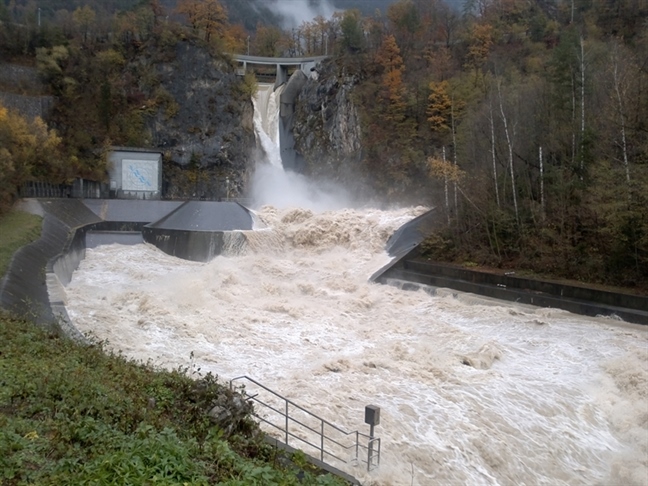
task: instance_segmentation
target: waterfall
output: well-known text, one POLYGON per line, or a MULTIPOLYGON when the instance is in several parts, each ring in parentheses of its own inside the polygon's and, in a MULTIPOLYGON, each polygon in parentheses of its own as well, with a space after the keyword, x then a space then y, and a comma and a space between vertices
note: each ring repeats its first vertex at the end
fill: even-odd
POLYGON ((257 92, 253 98, 254 112, 254 124, 255 132, 258 142, 265 153, 268 161, 275 167, 283 169, 281 155, 279 131, 280 115, 280 96, 286 84, 284 84, 274 90, 274 84, 266 83, 259 83, 257 92))
POLYGON ((281 154, 280 131, 280 97, 287 85, 286 83, 274 90, 274 84, 259 83, 257 93, 253 98, 255 135, 268 163, 257 163, 251 182, 251 194, 254 208, 266 205, 271 205, 279 208, 296 207, 320 211, 350 207, 354 205, 352 196, 344 189, 326 181, 314 181, 301 174, 292 171, 290 166, 284 167, 281 154))

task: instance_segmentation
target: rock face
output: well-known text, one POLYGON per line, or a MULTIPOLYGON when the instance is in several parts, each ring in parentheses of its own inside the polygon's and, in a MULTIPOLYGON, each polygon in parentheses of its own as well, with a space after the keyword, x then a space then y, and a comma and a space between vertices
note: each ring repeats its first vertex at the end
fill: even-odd
POLYGON ((207 413, 209 419, 215 424, 228 436, 232 434, 235 430, 240 430, 245 422, 253 412, 253 407, 251 403, 245 399, 244 395, 240 395, 236 394, 231 396, 223 394, 216 399, 213 407, 207 413))
POLYGON ((245 185, 248 169, 251 165, 255 144, 253 125, 253 108, 250 97, 243 92, 241 79, 236 75, 234 67, 226 58, 215 57, 205 48, 188 41, 180 41, 161 56, 159 51, 152 50, 149 58, 137 59, 136 63, 151 63, 144 69, 140 66, 130 66, 134 72, 148 72, 152 79, 147 87, 148 95, 157 99, 156 111, 146 119, 152 145, 163 150, 165 163, 164 173, 165 193, 168 197, 204 197, 213 199, 239 196, 245 185))
POLYGON ((54 100, 52 96, 45 95, 46 87, 41 83, 37 70, 32 67, 18 65, 5 63, 0 62, 0 103, 7 108, 16 110, 23 116, 29 119, 37 117, 44 118, 48 116, 53 104, 54 100))
POLYGON ((295 101, 295 115, 293 121, 293 133, 295 140, 295 148, 305 160, 305 172, 314 177, 323 177, 340 182, 353 180, 354 169, 362 161, 361 127, 357 109, 352 100, 351 93, 360 80, 357 76, 349 75, 329 61, 318 66, 319 75, 308 79, 295 101))

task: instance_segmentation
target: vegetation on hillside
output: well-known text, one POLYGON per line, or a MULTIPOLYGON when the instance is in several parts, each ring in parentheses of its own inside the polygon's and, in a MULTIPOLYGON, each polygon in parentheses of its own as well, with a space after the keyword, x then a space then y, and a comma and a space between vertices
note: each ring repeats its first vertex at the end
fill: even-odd
MULTIPOLYGON (((429 201, 438 209, 442 230, 426 245, 430 258, 501 267, 526 268, 539 274, 648 289, 648 146, 648 28, 648 2, 617 2, 614 10, 608 2, 490 2, 467 2, 462 13, 453 12, 442 3, 402 0, 393 4, 383 16, 364 17, 351 11, 320 26, 316 18, 310 26, 335 53, 339 73, 360 78, 354 97, 362 118, 364 161, 355 171, 390 200, 429 201)), ((313 50, 322 53, 321 43, 313 50)))
POLYGON ((66 157, 62 149, 62 140, 54 130, 48 128, 44 121, 38 118, 30 122, 16 112, 7 109, 0 102, 0 216, 10 208, 19 186, 30 180, 47 180, 55 182, 60 182, 76 175, 74 160, 66 157))
POLYGON ((467 0, 460 12, 440 1, 400 0, 368 17, 356 9, 339 12, 327 19, 320 16, 287 32, 270 23, 250 27, 227 18, 226 2, 217 0, 146 1, 127 11, 114 0, 113 11, 94 4, 65 4, 38 27, 33 5, 16 1, 1 9, 0 41, 4 55, 34 57, 61 103, 53 119, 69 160, 80 161, 75 173, 101 171, 95 152, 105 143, 122 144, 147 142, 143 121, 150 110, 164 106, 172 117, 174 106, 166 93, 142 88, 151 72, 123 73, 122 66, 144 49, 164 49, 189 35, 198 38, 216 52, 248 52, 260 55, 333 55, 339 74, 359 79, 353 96, 362 118, 363 160, 359 166, 344 169, 368 180, 374 189, 391 201, 423 201, 437 206, 444 229, 428 246, 431 257, 489 265, 523 267, 539 273, 628 286, 648 287, 648 95, 648 4, 647 0, 609 2, 601 0, 467 0))
POLYGON ((281 452, 264 444, 256 423, 249 417, 250 407, 211 375, 193 378, 191 369, 158 371, 109 352, 101 345, 83 346, 2 314, 0 319, 0 484, 8 486, 23 484, 55 485, 64 484, 122 484, 203 485, 211 484, 236 485, 341 485, 346 483, 330 475, 325 475, 304 463, 303 457, 282 457, 281 452), (207 413, 216 405, 227 407, 238 402, 244 411, 234 410, 226 421, 216 421, 207 413))

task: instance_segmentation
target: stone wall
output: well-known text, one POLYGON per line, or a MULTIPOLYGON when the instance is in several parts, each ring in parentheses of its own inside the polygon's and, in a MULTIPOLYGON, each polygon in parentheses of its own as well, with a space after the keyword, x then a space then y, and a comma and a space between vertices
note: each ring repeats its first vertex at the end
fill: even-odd
POLYGON ((31 120, 37 117, 46 119, 49 115, 55 99, 51 96, 36 96, 22 95, 0 91, 0 103, 7 108, 18 111, 24 117, 31 120))
POLYGON ((46 89, 40 80, 36 68, 32 67, 5 63, 0 63, 0 103, 7 108, 18 111, 23 116, 29 119, 37 117, 46 118, 49 114, 54 102, 54 98, 44 94, 46 89))
POLYGON ((44 86, 40 80, 37 69, 33 67, 0 62, 0 86, 4 89, 10 87, 12 92, 23 94, 43 94, 44 90, 44 86))

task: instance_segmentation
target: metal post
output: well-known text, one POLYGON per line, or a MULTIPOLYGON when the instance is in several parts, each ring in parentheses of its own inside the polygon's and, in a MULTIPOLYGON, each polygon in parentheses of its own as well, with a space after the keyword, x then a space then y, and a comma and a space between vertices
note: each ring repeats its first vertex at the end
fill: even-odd
POLYGON ((321 461, 324 461, 324 422, 322 419, 321 424, 321 461))
POLYGON ((356 452, 355 457, 357 462, 359 455, 359 431, 356 431, 356 452))
POLYGON ((367 471, 370 471, 373 460, 373 448, 374 430, 374 426, 372 423, 370 426, 370 430, 369 434, 370 438, 368 448, 368 460, 367 471))
POLYGON ((286 399, 285 423, 285 433, 286 431, 285 437, 285 441, 286 445, 288 445, 289 437, 288 429, 289 423, 289 414, 288 416, 289 410, 288 411, 289 405, 289 403, 286 399))

